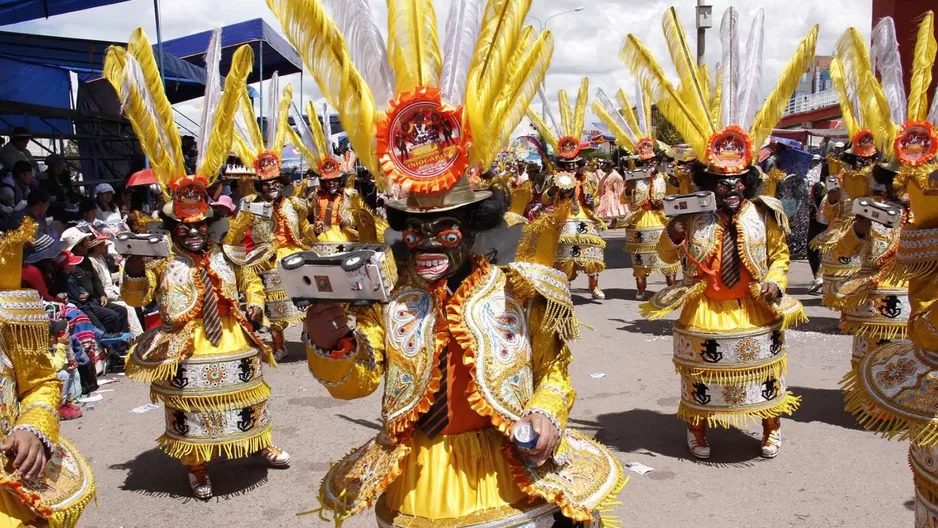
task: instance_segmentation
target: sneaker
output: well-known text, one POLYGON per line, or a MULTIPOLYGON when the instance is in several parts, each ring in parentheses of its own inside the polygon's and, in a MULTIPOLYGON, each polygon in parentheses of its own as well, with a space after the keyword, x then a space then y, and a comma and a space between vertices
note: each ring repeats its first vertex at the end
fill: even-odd
POLYGON ((71 420, 76 419, 82 417, 83 413, 81 407, 71 403, 66 403, 59 408, 59 414, 61 420, 71 420))
POLYGON ((258 452, 259 455, 272 467, 285 467, 289 465, 291 458, 288 453, 273 446, 271 446, 258 452))
POLYGON ((706 429, 702 427, 697 429, 691 428, 687 428, 686 439, 687 445, 690 452, 695 458, 702 459, 709 459, 711 455, 711 450, 706 435, 706 429))
POLYGON ((775 458, 778 454, 780 450, 782 439, 780 432, 780 420, 776 418, 763 421, 764 433, 761 448, 761 456, 765 458, 775 458))
POLYGON ((595 300, 602 300, 606 298, 606 297, 603 291, 598 287, 595 287, 591 292, 592 298, 595 300))
POLYGON ((274 358, 278 363, 282 361, 288 354, 288 352, 286 348, 279 348, 274 350, 274 358))
POLYGON ((823 287, 823 278, 815 278, 808 290, 808 293, 813 294, 819 293, 823 287))
POLYGON ((644 290, 637 290, 635 296, 635 300, 637 301, 641 301, 645 300, 646 295, 646 291, 644 290))
POLYGON ((206 465, 203 464, 198 466, 193 466, 189 468, 188 477, 191 488, 195 497, 203 500, 211 498, 213 494, 211 482, 208 476, 206 465))

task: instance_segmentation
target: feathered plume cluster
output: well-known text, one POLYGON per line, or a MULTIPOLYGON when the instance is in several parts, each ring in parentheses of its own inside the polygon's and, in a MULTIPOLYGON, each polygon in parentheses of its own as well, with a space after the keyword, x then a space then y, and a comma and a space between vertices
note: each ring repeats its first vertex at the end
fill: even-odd
POLYGON ((559 151, 558 141, 562 137, 571 137, 579 141, 585 126, 585 114, 587 105, 589 101, 589 78, 583 78, 578 93, 575 107, 571 106, 566 91, 562 89, 558 92, 560 115, 559 126, 543 93, 540 94, 546 113, 549 117, 556 132, 552 132, 538 115, 532 109, 527 109, 527 114, 535 128, 551 145, 555 152, 559 151))
POLYGON ((619 105, 618 107, 610 100, 603 90, 599 89, 593 102, 593 111, 607 126, 616 138, 616 143, 632 152, 636 151, 640 139, 651 136, 650 124, 651 98, 648 90, 635 83, 636 108, 638 112, 633 111, 632 105, 621 88, 617 94, 619 105))
MULTIPOLYGON (((245 82, 240 88, 239 103, 235 126, 234 149, 243 163, 249 166, 253 164, 261 152, 268 151, 273 152, 279 157, 288 139, 293 139, 295 134, 289 124, 289 110, 292 104, 292 85, 287 85, 283 88, 281 98, 270 97, 265 117, 268 124, 263 133, 254 111, 252 102, 248 94, 247 86, 245 82)), ((278 74, 275 72, 268 82, 269 91, 273 94, 280 93, 278 74)))

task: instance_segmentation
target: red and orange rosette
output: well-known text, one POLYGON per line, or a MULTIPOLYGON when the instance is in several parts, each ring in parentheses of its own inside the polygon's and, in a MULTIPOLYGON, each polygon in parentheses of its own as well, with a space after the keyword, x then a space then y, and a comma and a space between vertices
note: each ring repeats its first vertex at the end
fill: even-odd
POLYGON ((170 185, 173 202, 173 213, 179 220, 189 223, 205 220, 208 209, 206 190, 209 185, 208 181, 205 177, 197 175, 188 175, 173 181, 170 185))
POLYGON ((271 151, 262 151, 256 158, 253 165, 258 179, 263 181, 273 179, 279 177, 281 172, 281 161, 279 155, 271 151))
POLYGON ((725 174, 737 174, 748 170, 753 161, 751 140, 746 132, 740 127, 736 125, 731 125, 712 135, 708 142, 706 154, 711 170, 725 174))
POLYGON ((856 154, 861 157, 871 157, 876 155, 877 151, 874 137, 871 131, 867 129, 861 129, 852 138, 853 149, 856 154))
POLYGON ((640 160, 647 160, 653 158, 655 154, 654 148, 655 144, 653 139, 649 137, 643 137, 636 143, 635 147, 640 160))
POLYGON ((340 162, 335 158, 328 155, 327 157, 320 159, 318 165, 318 171, 320 179, 327 180, 338 178, 341 174, 340 162))
POLYGON ((577 157, 581 150, 580 143, 578 139, 571 136, 564 136, 558 139, 557 143, 559 150, 559 154, 563 159, 571 160, 577 157))
POLYGON ((932 160, 938 152, 938 137, 932 124, 926 121, 909 121, 903 125, 895 140, 894 146, 900 163, 917 167, 925 164, 932 160))
POLYGON ((384 119, 377 122, 377 154, 382 170, 388 178, 408 192, 419 194, 432 194, 445 192, 453 188, 463 175, 469 163, 468 146, 470 139, 469 131, 463 127, 462 107, 453 108, 442 103, 439 87, 419 87, 413 92, 401 93, 392 101, 384 119))

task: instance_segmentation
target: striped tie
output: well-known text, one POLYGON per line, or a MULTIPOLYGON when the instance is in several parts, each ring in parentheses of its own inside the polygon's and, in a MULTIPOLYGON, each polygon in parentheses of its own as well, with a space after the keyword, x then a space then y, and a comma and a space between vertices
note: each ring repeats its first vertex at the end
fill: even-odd
POLYGON ((325 213, 324 224, 327 229, 332 227, 333 212, 336 202, 336 200, 330 197, 325 213))
POLYGON ((740 278, 739 258, 737 244, 737 231, 734 223, 730 221, 724 230, 722 245, 721 276, 721 280, 726 287, 731 288, 739 282, 740 278))
POLYGON ((211 343, 216 346, 220 343, 222 332, 216 294, 215 290, 205 266, 199 267, 199 274, 205 290, 205 294, 203 298, 202 311, 203 324, 207 336, 211 343))
POLYGON ((434 395, 434 402, 428 412, 421 417, 416 426, 427 435, 428 439, 433 439, 449 424, 447 388, 448 381, 448 349, 444 348, 440 353, 439 366, 442 376, 439 390, 434 395))

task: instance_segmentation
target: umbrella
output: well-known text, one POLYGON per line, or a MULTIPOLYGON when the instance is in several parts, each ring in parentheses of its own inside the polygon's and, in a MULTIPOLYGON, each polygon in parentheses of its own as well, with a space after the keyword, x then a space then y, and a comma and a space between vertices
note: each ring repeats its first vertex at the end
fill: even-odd
POLYGON ((158 183, 152 168, 147 168, 134 173, 129 178, 126 183, 126 187, 139 186, 147 186, 158 183))

